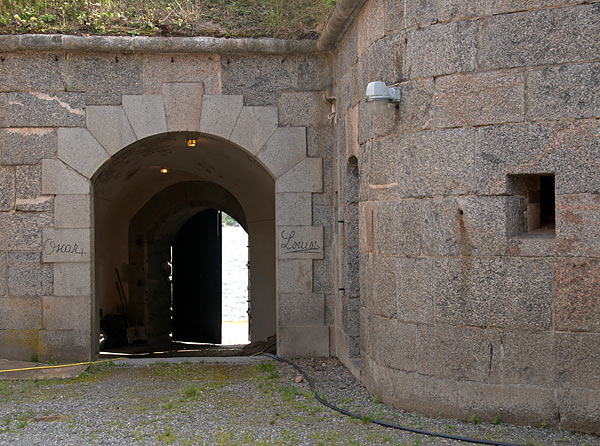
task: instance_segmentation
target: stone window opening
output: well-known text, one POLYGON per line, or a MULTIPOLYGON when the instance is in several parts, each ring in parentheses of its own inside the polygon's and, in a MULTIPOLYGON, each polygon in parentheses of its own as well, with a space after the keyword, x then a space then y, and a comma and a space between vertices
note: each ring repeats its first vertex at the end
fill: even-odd
POLYGON ((555 235, 555 177, 553 173, 537 174, 509 175, 508 180, 509 189, 513 194, 521 199, 523 213, 523 217, 520 222, 517 222, 517 235, 538 234, 555 235))

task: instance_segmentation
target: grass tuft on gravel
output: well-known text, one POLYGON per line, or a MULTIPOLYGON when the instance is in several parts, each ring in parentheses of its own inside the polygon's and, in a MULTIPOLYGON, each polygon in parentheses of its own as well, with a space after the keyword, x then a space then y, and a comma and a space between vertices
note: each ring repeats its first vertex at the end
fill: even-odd
POLYGON ((86 35, 202 36, 229 37, 272 37, 286 39, 317 39, 328 15, 335 6, 336 0, 2 0, 0 7, 0 34, 47 33, 86 35))

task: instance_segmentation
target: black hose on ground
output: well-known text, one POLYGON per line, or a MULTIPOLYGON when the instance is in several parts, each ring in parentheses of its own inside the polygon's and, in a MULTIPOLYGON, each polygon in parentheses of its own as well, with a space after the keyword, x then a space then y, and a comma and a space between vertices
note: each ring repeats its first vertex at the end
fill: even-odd
POLYGON ((301 374, 308 384, 313 394, 318 401, 325 406, 344 415, 365 420, 375 424, 396 429, 418 434, 466 442, 477 444, 481 444, 497 446, 527 446, 522 444, 505 442, 492 440, 487 440, 428 431, 394 424, 359 415, 338 407, 328 402, 321 397, 316 390, 315 386, 311 379, 302 368, 293 362, 284 358, 278 356, 274 354, 262 352, 260 355, 270 357, 278 361, 286 363, 293 367, 301 374))

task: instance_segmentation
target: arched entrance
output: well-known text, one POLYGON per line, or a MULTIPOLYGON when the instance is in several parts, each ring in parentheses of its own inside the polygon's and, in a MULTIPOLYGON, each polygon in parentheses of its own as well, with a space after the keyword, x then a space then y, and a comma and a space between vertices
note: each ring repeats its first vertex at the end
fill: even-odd
POLYGON ((242 223, 249 235, 251 288, 248 295, 251 307, 250 341, 261 341, 276 333, 275 262, 275 182, 270 173, 241 148, 220 139, 192 132, 170 132, 136 142, 114 156, 93 179, 95 231, 95 285, 98 317, 122 312, 127 305, 128 326, 144 327, 144 338, 159 345, 167 341, 170 333, 182 340, 202 342, 220 342, 220 257, 215 218, 218 210, 224 210, 242 223), (178 268, 173 275, 173 295, 168 278, 172 247, 178 268), (117 270, 122 279, 123 292, 115 284, 117 270), (194 269, 198 277, 193 276, 189 269, 194 269), (171 303, 173 320, 169 318, 171 303), (186 293, 195 295, 184 298, 186 293))
MULTIPOLYGON (((72 360, 90 358, 97 352, 100 314, 118 310, 115 268, 123 272, 123 292, 129 296, 132 288, 144 287, 144 279, 129 261, 129 225, 136 214, 155 196, 169 187, 188 182, 208 182, 220 186, 234 197, 242 208, 249 236, 249 253, 252 312, 251 339, 262 340, 276 332, 279 354, 291 356, 327 356, 329 352, 329 327, 325 324, 324 294, 313 291, 313 259, 324 259, 323 226, 313 226, 313 193, 323 192, 322 159, 307 157, 307 129, 303 127, 280 127, 277 108, 273 106, 244 106, 242 96, 202 95, 202 84, 164 84, 160 95, 123 95, 120 106, 87 106, 84 128, 59 128, 57 159, 42 159, 42 193, 55 195, 55 225, 43 231, 43 244, 57 249, 44 250, 43 263, 54 264, 55 282, 69 284, 61 293, 69 296, 69 304, 79 315, 89 311, 90 319, 66 320, 61 326, 61 337, 54 351, 61 351, 54 357, 72 360)), ((162 274, 148 268, 147 285, 162 274)))

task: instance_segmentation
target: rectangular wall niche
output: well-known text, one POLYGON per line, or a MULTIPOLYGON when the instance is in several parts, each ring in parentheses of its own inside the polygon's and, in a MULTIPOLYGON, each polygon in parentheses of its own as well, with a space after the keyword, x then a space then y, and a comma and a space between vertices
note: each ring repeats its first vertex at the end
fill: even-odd
POLYGON ((521 200, 525 214, 521 226, 521 233, 529 233, 536 234, 540 233, 549 234, 555 234, 555 178, 554 173, 546 173, 542 174, 529 174, 509 175, 507 178, 509 192, 521 200))

